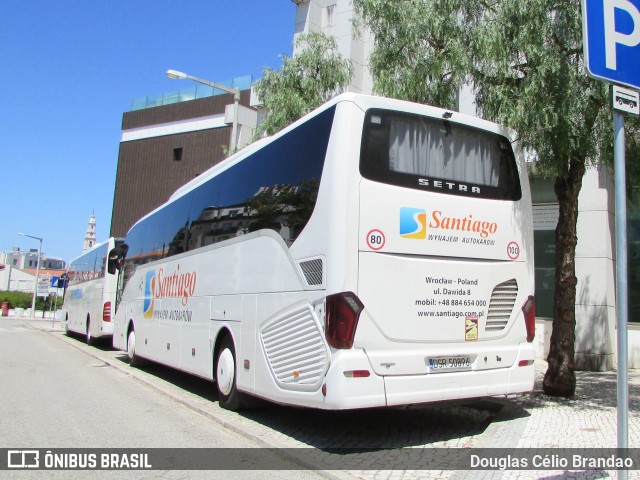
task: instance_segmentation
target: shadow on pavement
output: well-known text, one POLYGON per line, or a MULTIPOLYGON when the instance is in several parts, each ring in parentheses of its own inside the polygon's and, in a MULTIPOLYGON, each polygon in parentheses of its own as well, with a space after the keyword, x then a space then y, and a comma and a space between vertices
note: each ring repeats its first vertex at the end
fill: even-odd
MULTIPOLYGON (((405 407, 368 409, 344 411, 326 411, 278 405, 261 400, 257 408, 242 411, 237 414, 316 449, 391 449, 420 446, 447 447, 468 447, 474 445, 474 437, 481 435, 492 422, 508 420, 528 416, 527 412, 509 400, 503 399, 480 399, 462 402, 414 405, 405 407)), ((150 362, 138 368, 142 371, 199 397, 214 402, 218 400, 214 384, 210 381, 175 370, 171 368, 150 362)), ((127 356, 123 354, 115 358, 123 363, 127 363, 127 356)))
MULTIPOLYGON (((617 408, 617 372, 613 371, 605 372, 592 372, 580 371, 576 372, 576 392, 573 398, 553 397, 545 394, 542 387, 542 379, 544 371, 538 373, 533 391, 516 402, 525 410, 544 408, 550 406, 565 406, 577 411, 584 410, 609 410, 617 408)), ((631 371, 630 375, 629 390, 629 407, 631 411, 640 409, 640 382, 637 381, 638 375, 637 371, 631 371)))

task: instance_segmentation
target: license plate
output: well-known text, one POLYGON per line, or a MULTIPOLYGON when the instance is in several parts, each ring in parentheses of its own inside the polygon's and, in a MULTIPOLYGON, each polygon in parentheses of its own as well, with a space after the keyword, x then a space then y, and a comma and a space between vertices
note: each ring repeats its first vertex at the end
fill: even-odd
POLYGON ((431 372, 434 373, 467 370, 471 370, 471 360, 469 356, 454 356, 450 357, 436 357, 428 358, 428 364, 431 372))

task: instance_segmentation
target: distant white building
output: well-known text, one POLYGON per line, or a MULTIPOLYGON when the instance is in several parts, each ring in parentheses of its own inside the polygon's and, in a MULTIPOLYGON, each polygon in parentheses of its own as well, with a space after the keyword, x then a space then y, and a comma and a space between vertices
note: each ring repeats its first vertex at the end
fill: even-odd
MULTIPOLYGON (((33 292, 37 267, 38 253, 38 249, 22 250, 15 246, 10 252, 0 252, 0 290, 7 291, 12 291, 33 292)), ((60 258, 43 255, 41 256, 39 278, 42 280, 49 279, 53 277, 59 277, 66 267, 66 262, 60 258)), ((54 293, 56 288, 52 288, 49 293, 54 293)))
MULTIPOLYGON (((14 247, 11 252, 0 252, 0 263, 15 268, 23 270, 30 269, 36 269, 38 262, 38 249, 22 250, 18 247, 14 247)), ((65 261, 56 257, 52 257, 42 254, 40 264, 40 268, 44 270, 49 269, 64 269, 66 265, 65 261)))
POLYGON ((93 247, 96 243, 96 223, 95 216, 93 212, 89 219, 88 224, 87 230, 85 234, 84 242, 83 251, 85 251, 93 247))
POLYGON ((17 268, 5 265, 5 267, 0 272, 0 290, 5 291, 33 292, 34 287, 33 282, 35 276, 17 268))

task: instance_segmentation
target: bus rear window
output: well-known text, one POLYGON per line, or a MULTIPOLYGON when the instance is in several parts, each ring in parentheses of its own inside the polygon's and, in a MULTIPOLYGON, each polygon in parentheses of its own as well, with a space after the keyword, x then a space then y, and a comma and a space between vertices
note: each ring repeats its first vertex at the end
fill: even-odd
POLYGON ((379 182, 415 189, 480 198, 508 200, 520 200, 521 190, 516 163, 510 142, 503 136, 443 119, 376 109, 371 109, 366 115, 361 148, 360 171, 364 178, 379 182))

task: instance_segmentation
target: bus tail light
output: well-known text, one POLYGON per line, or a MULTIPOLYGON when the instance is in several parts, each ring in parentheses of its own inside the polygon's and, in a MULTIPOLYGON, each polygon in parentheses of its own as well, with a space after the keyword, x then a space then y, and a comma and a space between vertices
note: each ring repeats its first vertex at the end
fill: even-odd
POLYGON ((331 295, 326 298, 326 307, 325 336, 328 343, 331 347, 338 349, 347 349, 352 348, 359 316, 365 307, 355 294, 351 292, 343 292, 337 294, 331 295))
POLYGON ((350 378, 366 378, 370 376, 370 371, 368 370, 352 370, 350 371, 344 371, 343 373, 345 377, 350 378))
POLYGON ((106 322, 111 322, 111 302, 107 302, 103 304, 103 321, 106 322))
POLYGON ((534 296, 530 295, 527 299, 522 307, 522 311, 524 315, 525 324, 527 333, 527 342, 532 342, 535 336, 535 307, 534 296))

